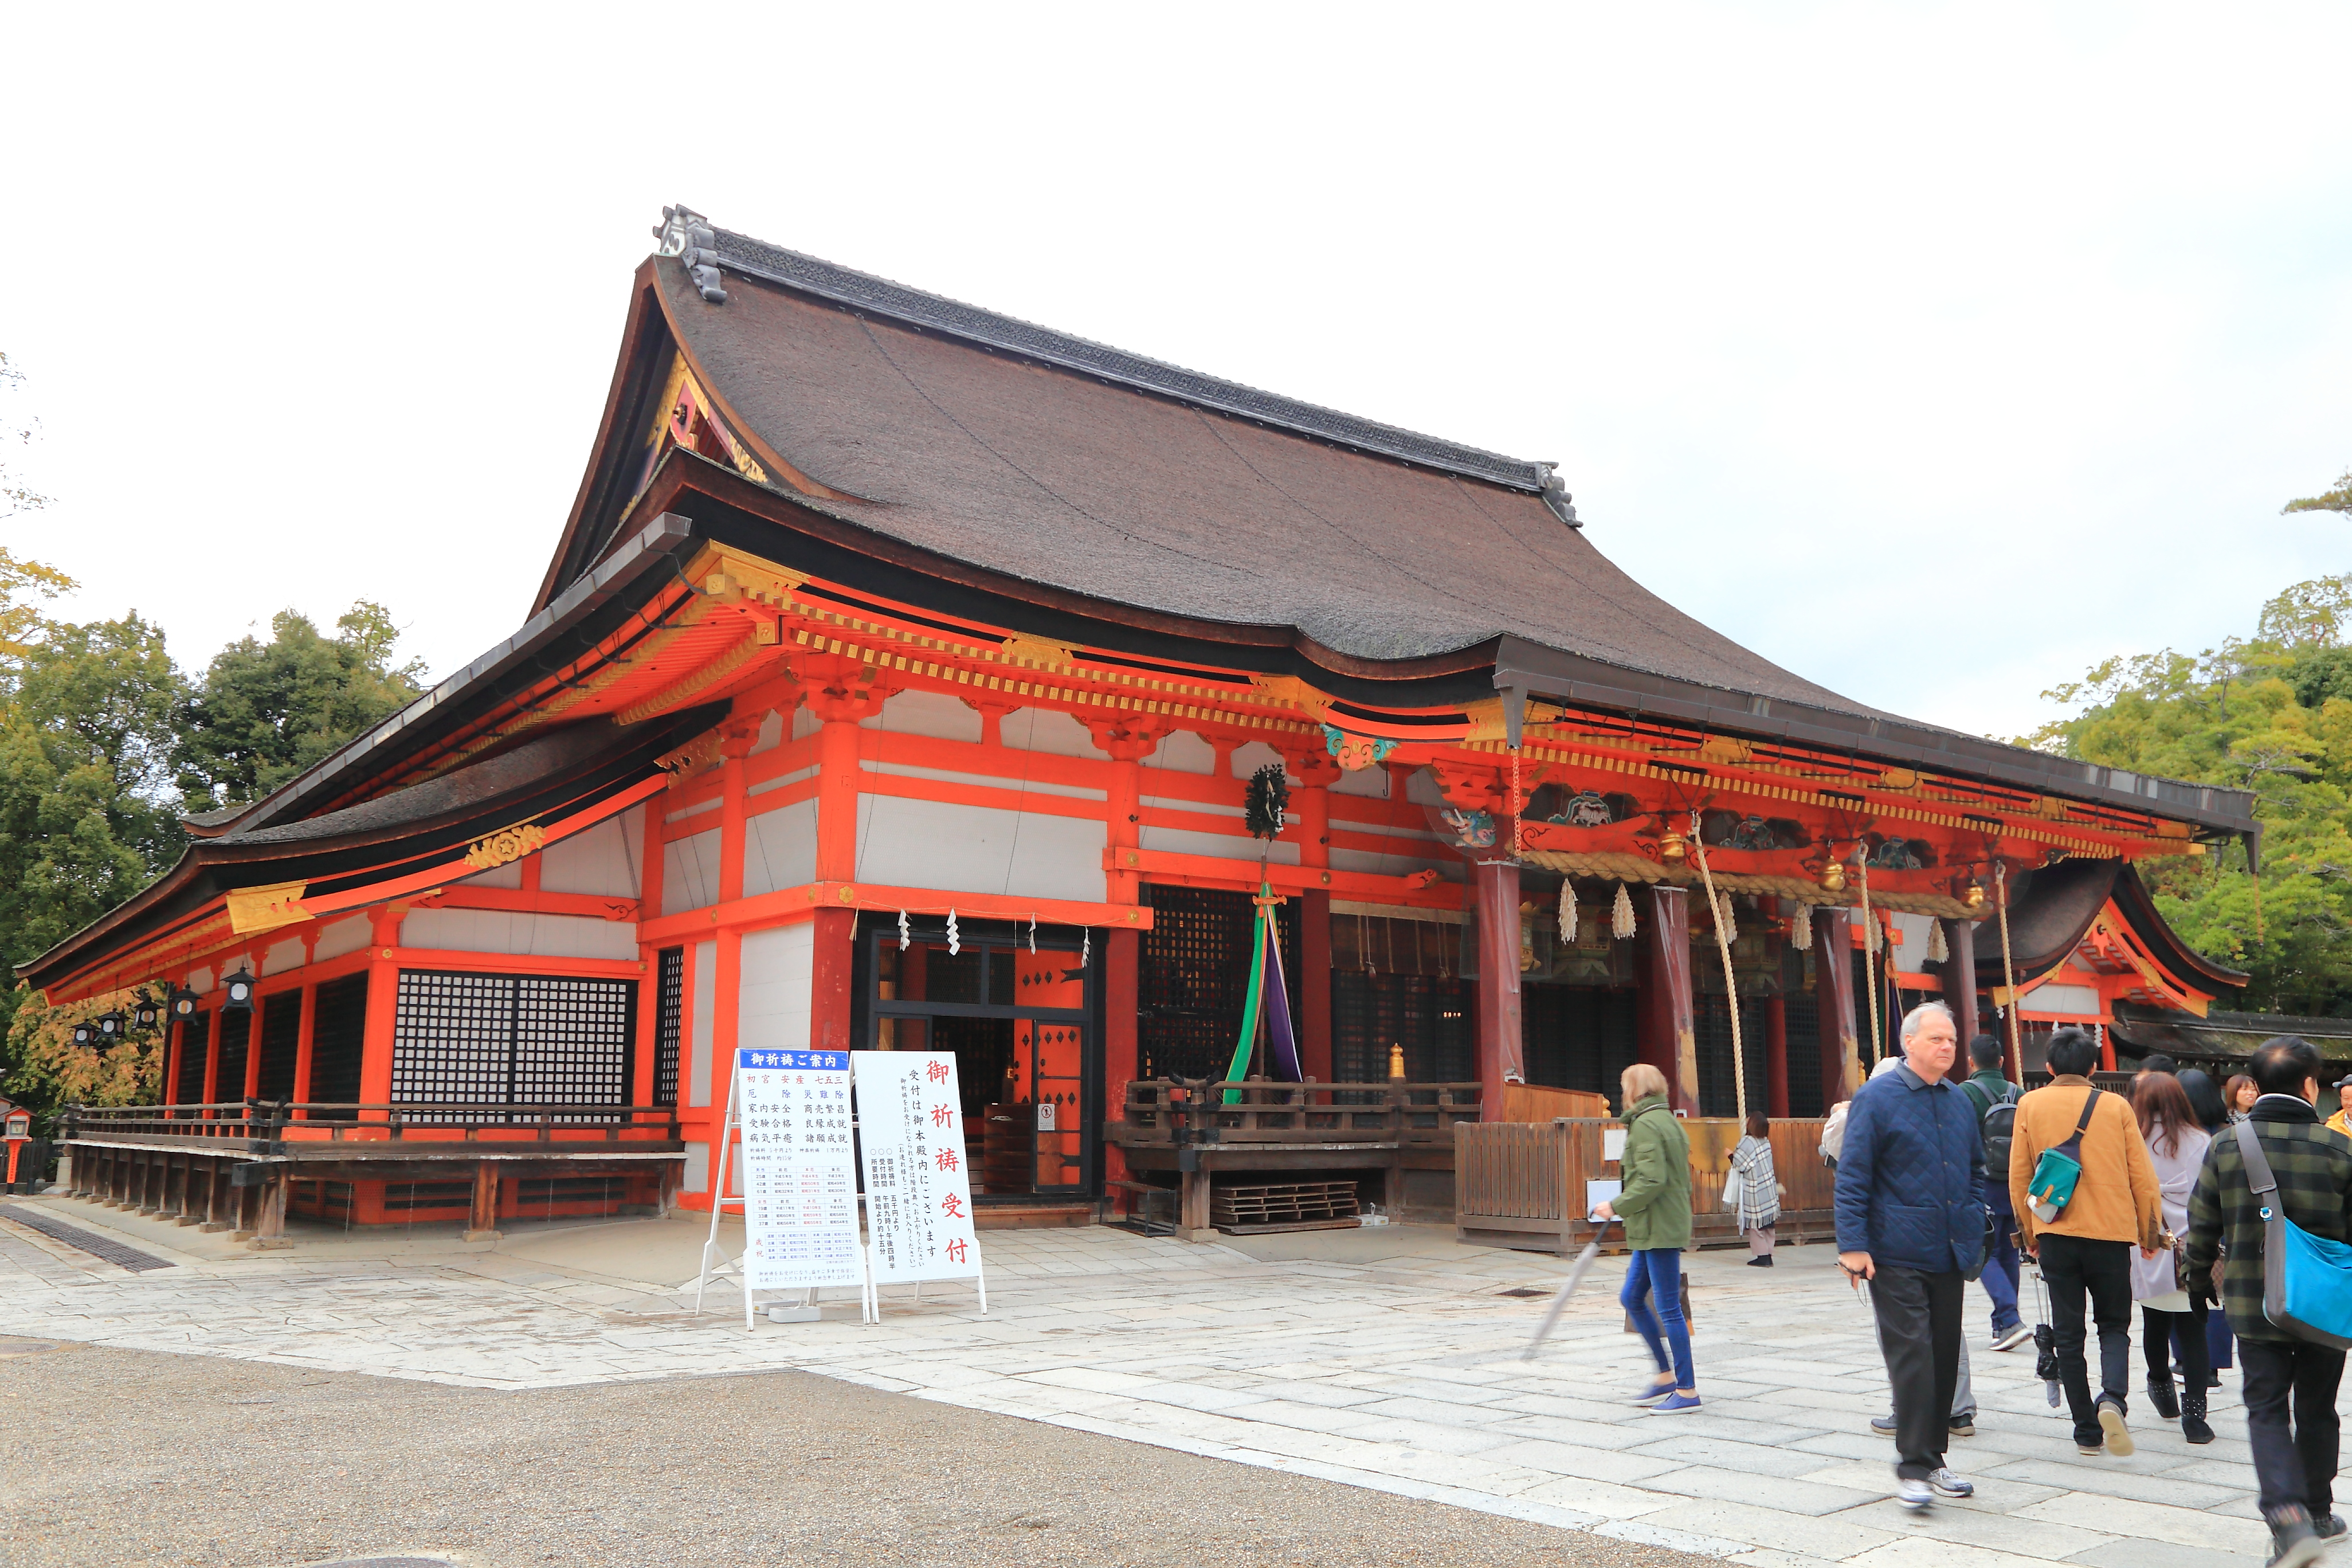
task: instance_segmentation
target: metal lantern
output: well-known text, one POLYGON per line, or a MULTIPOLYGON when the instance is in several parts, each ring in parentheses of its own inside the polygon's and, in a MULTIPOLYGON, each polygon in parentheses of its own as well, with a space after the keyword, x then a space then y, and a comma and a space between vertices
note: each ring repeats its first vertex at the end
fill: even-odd
POLYGON ((137 1027, 144 1030, 155 1028, 163 1017, 163 1005, 151 996, 142 996, 133 1012, 133 1018, 137 1027))
POLYGON ((78 1047, 87 1047, 94 1043, 97 1037, 97 1031, 94 1026, 88 1022, 77 1023, 72 1028, 71 1037, 72 1043, 78 1047))
POLYGON ((253 1004, 255 978, 249 972, 241 970, 225 977, 222 984, 223 1007, 227 1010, 239 1010, 249 1009, 253 1004))
POLYGON ((100 1036, 108 1045, 122 1039, 127 1030, 128 1019, 121 1010, 111 1010, 97 1017, 96 1026, 100 1036))
POLYGON ((201 1000, 197 993, 184 986, 172 991, 168 1004, 169 1014, 173 1019, 184 1021, 192 1018, 196 1015, 201 1000))

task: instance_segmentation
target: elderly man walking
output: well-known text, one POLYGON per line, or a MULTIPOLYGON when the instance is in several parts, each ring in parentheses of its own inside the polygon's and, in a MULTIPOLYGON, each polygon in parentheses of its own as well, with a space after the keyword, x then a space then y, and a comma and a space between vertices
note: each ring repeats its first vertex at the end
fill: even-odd
POLYGON ((2099 1045, 2087 1032, 2069 1027, 2053 1031, 2045 1050, 2053 1082, 2024 1096, 2017 1111, 2008 1179, 2024 1254, 2037 1259, 2053 1317, 2054 1346, 2079 1452, 2129 1457, 2136 1449, 2126 1421, 2130 1366, 2131 1257, 2134 1247, 2153 1258, 2164 1236, 2158 1178, 2126 1096, 2101 1093, 2087 1077, 2099 1058, 2099 1045), (2085 1296, 2100 1346, 2101 1388, 2095 1396, 2090 1391, 2086 1363, 2085 1296), (2057 1153, 2052 1173, 2073 1164, 2072 1187, 2053 1186, 2053 1173, 2037 1175, 2046 1151, 2057 1153))
MULTIPOLYGON (((2340 1441, 2336 1395, 2346 1363, 2346 1351, 2293 1336, 2271 1322, 2264 1309, 2265 1201, 2254 1194, 2237 1127, 2215 1134, 2189 1203, 2187 1263, 2190 1289, 2211 1300, 2213 1264, 2226 1248, 2221 1295, 2242 1356, 2245 1415, 2259 1490, 2258 1505, 2273 1533, 2275 1566, 2303 1568, 2323 1556, 2322 1542, 2344 1536, 2347 1523, 2331 1510, 2340 1441)), ((2274 1199, 2287 1221, 2313 1236, 2338 1242, 2352 1241, 2352 1144, 2321 1126, 2316 1108, 2324 1066, 2317 1048, 2298 1037, 2280 1037, 2263 1045, 2251 1063, 2259 1094, 2245 1121, 2275 1184, 2274 1199)))
POLYGON ((1851 1101, 1837 1173, 1835 1209, 1839 1265, 1857 1286, 1867 1279, 1895 1407, 1897 1497, 1915 1511, 1929 1507, 1937 1495, 1969 1498, 1974 1487, 1946 1467, 1945 1456, 1962 1344, 1964 1282, 1981 1262, 1986 1228, 1980 1125, 1972 1102, 1949 1079, 1958 1040, 1952 1014, 1940 1003, 1927 1003, 1904 1017, 1902 1067, 1863 1086, 1851 1101))

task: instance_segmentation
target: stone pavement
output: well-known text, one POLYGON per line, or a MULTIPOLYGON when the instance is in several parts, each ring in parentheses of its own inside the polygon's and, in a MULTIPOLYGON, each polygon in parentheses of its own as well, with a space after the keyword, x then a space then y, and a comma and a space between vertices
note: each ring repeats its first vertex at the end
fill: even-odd
MULTIPOLYGON (((1690 1259, 1703 1410, 1660 1416, 1622 1403, 1647 1366, 1612 1300, 1622 1268, 1603 1260, 1537 1361, 1518 1359, 1546 1303, 1540 1292, 1562 1272, 1554 1258, 1454 1246, 1447 1232, 1404 1226, 1198 1246, 1101 1229, 983 1233, 992 1310, 982 1317, 967 1286, 886 1289, 881 1326, 862 1327, 845 1299, 816 1324, 741 1326, 740 1296, 720 1289, 700 1320, 683 1311, 701 1226, 676 1220, 559 1228, 472 1250, 438 1239, 308 1237, 291 1252, 260 1255, 86 1204, 40 1199, 74 1223, 118 1235, 177 1266, 134 1276, 108 1264, 75 1265, 56 1243, 0 1221, 0 1331, 488 1387, 539 1387, 795 1367, 916 1396, 1771 1568, 2014 1568, 2059 1561, 2101 1568, 2197 1568, 2261 1561, 2265 1550, 2233 1376, 2216 1395, 2217 1443, 2193 1450, 2136 1399, 2134 1458, 2082 1459, 2032 1375, 2032 1353, 1974 1352, 1979 1435, 1955 1442, 1953 1463, 1979 1484, 1978 1499, 1913 1517, 1890 1500, 1892 1447, 1867 1430, 1887 1396, 1866 1310, 1838 1280, 1828 1247, 1788 1248, 1769 1272, 1718 1252, 1690 1259)), ((1982 1295, 1971 1290, 1970 1332, 1983 1333, 1982 1295)))

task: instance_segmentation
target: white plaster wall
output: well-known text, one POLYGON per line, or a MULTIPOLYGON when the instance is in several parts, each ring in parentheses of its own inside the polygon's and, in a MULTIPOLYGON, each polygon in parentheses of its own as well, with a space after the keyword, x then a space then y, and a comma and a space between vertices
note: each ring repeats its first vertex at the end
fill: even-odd
POLYGON ((641 805, 558 841, 541 851, 541 887, 550 892, 635 898, 639 893, 645 808, 641 805))
POLYGON ((887 699, 879 713, 861 721, 861 728, 895 734, 908 734, 976 743, 982 738, 982 715, 957 697, 946 693, 908 690, 887 699))
POLYGON ((746 792, 747 797, 754 798, 763 794, 803 782, 817 775, 821 769, 812 765, 778 775, 749 785, 746 792))
POLYGON ((1409 802, 1427 805, 1444 807, 1446 804, 1433 774, 1424 767, 1412 773, 1406 781, 1406 797, 1409 802))
POLYGON ((754 755, 782 744, 785 721, 784 715, 772 709, 764 717, 751 753, 754 755))
MULTIPOLYGON (((1148 850, 1213 857, 1257 862, 1263 850, 1269 850, 1265 857, 1272 864, 1298 865, 1298 846, 1294 842, 1276 842, 1268 847, 1264 841, 1241 834, 1232 836, 1146 825, 1139 827, 1139 847, 1148 850)), ((1339 851, 1334 851, 1335 865, 1339 851)))
POLYGON ((698 1141, 688 1141, 684 1147, 685 1158, 681 1184, 682 1192, 700 1194, 708 1191, 710 1178, 710 1142, 698 1141))
POLYGON ((212 966, 192 970, 187 981, 188 989, 202 994, 207 994, 213 990, 216 983, 216 972, 212 966))
POLYGON ((1174 732, 1163 738, 1157 749, 1142 764, 1147 769, 1160 768, 1205 775, 1214 773, 1215 752, 1213 749, 1196 733, 1186 731, 1174 732))
POLYGON ((859 804, 857 880, 885 885, 1099 902, 1106 897, 1102 858, 1107 838, 1104 822, 922 800, 860 795, 859 804))
POLYGON ((519 860, 476 874, 451 885, 516 889, 521 887, 521 866, 519 860))
POLYGON ((812 799, 748 816, 744 852, 744 890, 747 897, 803 885, 815 879, 817 803, 812 799))
POLYGON ((709 906, 717 901, 718 894, 720 831, 715 824, 708 830, 666 843, 662 912, 666 915, 709 906))
POLYGON ((1895 950, 1895 966, 1905 973, 1920 973, 1927 960, 1932 939, 1931 929, 1935 922, 1932 916, 1895 912, 1889 917, 1900 940, 1895 950))
POLYGON ((1391 796, 1391 772, 1384 766, 1376 765, 1353 772, 1343 773, 1339 780, 1329 786, 1333 793, 1385 800, 1391 796))
POLYGON ((441 909, 413 910, 403 922, 403 944, 407 947, 538 956, 631 961, 638 957, 635 923, 590 918, 487 910, 441 909))
POLYGON ((303 942, 299 935, 278 941, 266 948, 257 973, 264 977, 302 967, 304 961, 303 942))
POLYGON ((1250 742, 1235 749, 1230 760, 1231 772, 1234 777, 1246 781, 1262 768, 1270 765, 1283 766, 1288 778, 1286 764, 1279 752, 1267 743, 1261 742, 1250 742))
POLYGON ((2049 1014, 2082 1017, 2095 1017, 2103 1011, 2099 992, 2090 985, 2046 984, 2022 994, 2019 1004, 2021 1011, 2027 1014, 2049 1014))
POLYGON ((712 1076, 711 1055, 715 1012, 717 942, 705 941, 693 948, 688 990, 688 1105, 699 1107, 710 1104, 712 1076))
POLYGON ((364 914, 338 921, 320 930, 314 952, 314 962, 322 962, 357 951, 368 945, 372 933, 371 921, 364 914))
POLYGON ((795 741, 815 733, 822 728, 822 722, 806 705, 795 710, 793 716, 791 734, 795 741))
POLYGON ((1095 748, 1086 726, 1073 715, 1056 710, 1024 710, 1004 716, 1001 728, 1003 742, 1007 748, 1104 761, 1106 754, 1095 748))
POLYGON ((738 1042, 743 1049, 803 1049, 809 1047, 813 986, 813 922, 805 921, 749 933, 742 937, 738 1042))
POLYGON ((676 811, 667 811, 664 819, 668 827, 669 836, 673 837, 680 836, 678 825, 718 810, 719 803, 718 797, 714 795, 676 811))

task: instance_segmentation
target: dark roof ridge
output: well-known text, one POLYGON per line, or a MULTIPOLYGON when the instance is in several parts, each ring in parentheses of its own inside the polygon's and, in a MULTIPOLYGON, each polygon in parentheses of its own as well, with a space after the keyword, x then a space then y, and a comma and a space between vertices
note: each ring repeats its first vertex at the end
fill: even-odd
POLYGON ((1069 370, 1357 449, 1543 496, 1561 520, 1575 527, 1574 510, 1551 464, 1515 458, 1264 391, 951 300, 712 226, 688 208, 666 208, 661 254, 735 272, 856 309, 1069 370), (712 237, 686 257, 689 236, 712 237))

